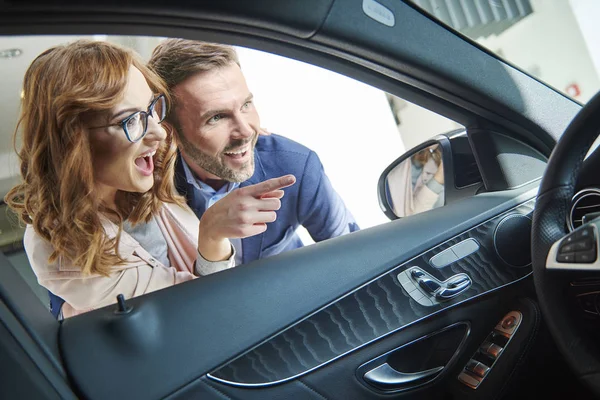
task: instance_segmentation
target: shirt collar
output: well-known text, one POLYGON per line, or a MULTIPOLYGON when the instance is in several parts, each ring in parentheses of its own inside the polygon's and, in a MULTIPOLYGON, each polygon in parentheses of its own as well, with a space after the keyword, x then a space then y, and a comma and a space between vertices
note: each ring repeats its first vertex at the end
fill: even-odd
POLYGON ((196 177, 183 157, 181 157, 181 160, 185 175, 187 183, 191 185, 197 189, 201 191, 211 195, 220 194, 227 194, 241 185, 239 182, 229 182, 217 191, 213 188, 202 181, 196 177))

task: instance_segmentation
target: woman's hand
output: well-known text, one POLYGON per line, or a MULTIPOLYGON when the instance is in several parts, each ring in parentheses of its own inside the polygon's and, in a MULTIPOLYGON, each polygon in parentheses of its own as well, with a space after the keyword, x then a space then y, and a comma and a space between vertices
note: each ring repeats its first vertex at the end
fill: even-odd
POLYGON ((266 224, 276 220, 276 212, 281 206, 281 199, 284 194, 283 188, 290 186, 296 182, 294 175, 286 175, 281 177, 272 179, 253 185, 236 189, 207 209, 200 221, 199 229, 198 250, 205 259, 211 261, 220 261, 225 260, 231 256, 231 246, 228 239, 249 237, 264 232, 267 228, 266 224))

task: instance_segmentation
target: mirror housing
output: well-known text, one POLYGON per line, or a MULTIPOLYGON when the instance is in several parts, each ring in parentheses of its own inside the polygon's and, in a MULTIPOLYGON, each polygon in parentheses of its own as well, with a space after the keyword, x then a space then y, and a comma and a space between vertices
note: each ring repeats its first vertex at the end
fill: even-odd
POLYGON ((430 139, 408 151, 389 165, 381 174, 378 184, 378 196, 380 207, 387 217, 393 220, 437 208, 459 199, 476 194, 483 186, 481 176, 464 129, 459 129, 430 139))

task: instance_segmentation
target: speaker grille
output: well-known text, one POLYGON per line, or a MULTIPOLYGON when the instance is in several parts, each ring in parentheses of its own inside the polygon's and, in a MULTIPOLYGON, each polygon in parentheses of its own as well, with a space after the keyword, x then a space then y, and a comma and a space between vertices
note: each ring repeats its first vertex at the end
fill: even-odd
POLYGON ((494 245, 496 252, 500 259, 508 265, 512 267, 521 268, 531 265, 531 228, 532 222, 529 217, 521 214, 511 214, 502 219, 495 229, 494 236, 494 245))

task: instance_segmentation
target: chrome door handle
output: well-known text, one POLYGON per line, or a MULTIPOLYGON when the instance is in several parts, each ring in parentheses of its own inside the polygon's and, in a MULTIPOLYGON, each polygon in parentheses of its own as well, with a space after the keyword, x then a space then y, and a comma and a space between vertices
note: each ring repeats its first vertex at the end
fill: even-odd
POLYGON ((437 292, 435 296, 437 300, 447 300, 452 298, 456 296, 468 288, 471 284, 470 280, 467 279, 451 287, 444 288, 437 292))
POLYGON ((457 296, 470 287, 472 282, 468 275, 464 273, 460 273, 453 276, 444 281, 440 281, 436 278, 417 267, 413 267, 410 271, 410 275, 413 280, 425 295, 429 296, 432 301, 447 301, 457 296))
POLYGON ((415 384, 428 378, 432 378, 439 374, 445 367, 441 366, 423 371, 411 373, 406 373, 398 371, 391 367, 388 363, 384 363, 384 364, 365 373, 363 377, 365 381, 377 388, 384 390, 389 390, 398 389, 411 384, 415 384))
POLYGON ((432 279, 426 278, 419 278, 417 282, 418 282, 419 285, 427 294, 432 295, 441 288, 441 284, 437 282, 432 279))
POLYGON ((447 287, 452 288, 456 287, 460 285, 462 287, 465 282, 469 284, 470 284, 470 279, 467 275, 463 273, 464 274, 458 274, 453 277, 449 278, 445 283, 446 283, 447 287))

